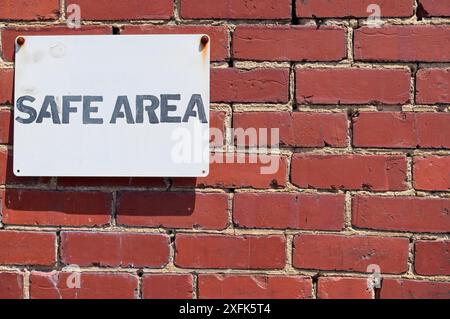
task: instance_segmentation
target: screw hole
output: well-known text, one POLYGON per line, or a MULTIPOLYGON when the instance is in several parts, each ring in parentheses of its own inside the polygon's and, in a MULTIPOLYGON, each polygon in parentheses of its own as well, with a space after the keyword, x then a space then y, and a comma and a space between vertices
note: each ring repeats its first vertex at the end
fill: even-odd
POLYGON ((17 173, 20 173, 20 169, 19 170, 18 168, 17 173))

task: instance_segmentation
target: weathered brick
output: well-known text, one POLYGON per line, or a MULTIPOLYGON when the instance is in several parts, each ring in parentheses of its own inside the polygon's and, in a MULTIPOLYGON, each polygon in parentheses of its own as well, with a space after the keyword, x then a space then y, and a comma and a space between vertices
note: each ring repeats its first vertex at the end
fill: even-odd
POLYGON ((365 189, 377 191, 394 190, 402 190, 406 189, 406 157, 398 155, 326 155, 304 154, 294 154, 292 159, 291 168, 291 175, 292 183, 302 188, 335 189, 343 189, 352 190, 365 189))
POLYGON ((233 114, 233 128, 246 130, 256 130, 257 141, 253 141, 248 138, 244 140, 236 139, 237 146, 260 146, 273 145, 279 143, 283 145, 301 147, 323 147, 327 146, 336 147, 346 147, 348 130, 347 119, 346 114, 342 113, 291 112, 239 112, 233 114), (279 141, 271 140, 272 129, 279 129, 279 141), (262 129, 268 138, 264 138, 258 131, 262 129))
POLYGON ((0 299, 23 299, 23 274, 14 272, 0 272, 0 299))
POLYGON ((210 145, 214 147, 219 147, 224 145, 225 141, 225 124, 227 113, 228 112, 222 111, 211 111, 210 116, 210 145), (220 135, 217 136, 216 133, 220 135))
POLYGON ((319 230, 339 230, 343 229, 344 223, 344 207, 345 195, 317 194, 275 193, 252 193, 244 192, 242 193, 236 193, 234 197, 233 218, 234 222, 238 227, 253 228, 263 228, 284 229, 289 228, 296 229, 319 230))
MULTIPOLYGON (((425 69, 421 69, 417 72, 416 77, 416 103, 425 104, 450 103, 450 68, 444 69, 430 68, 425 69)), ((447 128, 447 132, 449 131, 447 128)))
POLYGON ((419 0, 419 5, 421 5, 422 11, 426 17, 449 17, 450 15, 450 0, 419 0))
POLYGON ((239 60, 276 61, 338 61, 343 59, 347 56, 346 47, 346 32, 344 28, 330 27, 325 27, 318 29, 313 27, 295 26, 251 26, 241 25, 236 28, 233 34, 233 58, 239 60))
POLYGON ((284 236, 275 235, 263 236, 238 236, 224 235, 202 234, 177 234, 175 241, 175 263, 178 267, 185 268, 194 268, 205 269, 209 268, 226 269, 282 269, 285 265, 286 252, 285 246, 286 244, 284 236))
POLYGON ((450 191, 450 156, 429 156, 427 157, 415 157, 413 163, 413 169, 414 187, 419 190, 440 191, 450 191))
POLYGON ((261 275, 228 275, 212 274, 214 275, 201 274, 198 279, 199 298, 204 299, 299 299, 312 298, 312 282, 309 277, 297 276, 261 275))
POLYGON ((59 0, 2 0, 0 3, 0 20, 54 20, 58 18, 59 14, 59 0))
POLYGON ((313 69, 297 69, 296 74, 296 90, 297 102, 303 104, 376 104, 380 103, 387 104, 401 104, 408 103, 410 98, 410 71, 405 69, 374 69, 352 68, 317 68, 313 69))
POLYGON ((173 15, 173 0, 116 0, 112 1, 108 0, 98 0, 94 1, 88 0, 68 0, 67 5, 74 4, 78 4, 81 8, 82 18, 89 20, 126 20, 149 19, 170 19, 173 15))
POLYGON ((362 196, 355 196, 352 200, 352 222, 355 227, 361 228, 383 230, 421 232, 444 233, 450 231, 450 199, 442 198, 410 197, 362 196))
POLYGON ((368 280, 365 278, 339 277, 319 277, 317 291, 318 298, 323 299, 373 299, 372 292, 370 288, 368 288, 368 280))
POLYGON ((30 190, 6 189, 5 194, 5 199, 3 203, 3 224, 22 225, 49 226, 99 226, 108 224, 110 220, 112 198, 111 194, 98 192, 68 192, 50 191, 30 190))
POLYGON ((49 232, 21 231, 0 230, 0 264, 5 265, 31 265, 52 266, 56 261, 55 247, 56 241, 56 234, 49 232))
POLYGON ((7 109, 1 109, 0 112, 0 144, 12 144, 13 127, 11 110, 7 109))
POLYGON ((390 0, 335 0, 331 1, 327 0, 314 0, 310 1, 300 0, 296 0, 296 11, 298 17, 307 18, 329 18, 334 17, 338 18, 347 17, 345 18, 354 17, 367 17, 372 14, 372 10, 368 10, 369 5, 374 4, 379 5, 381 17, 407 17, 413 15, 413 0, 398 0, 394 1, 390 0))
POLYGON ((359 147, 377 147, 400 148, 450 148, 450 113, 427 113, 405 112, 363 112, 353 119, 353 145, 359 147))
POLYGON ((289 98, 289 70, 284 68, 272 69, 266 68, 250 70, 241 70, 233 68, 211 68, 211 102, 240 102, 245 103, 254 102, 277 103, 287 103, 289 98))
POLYGON ((84 272, 80 274, 80 288, 69 288, 67 282, 73 284, 72 278, 68 277, 74 273, 66 272, 54 272, 48 273, 44 272, 32 271, 30 278, 30 297, 33 299, 133 299, 137 298, 138 282, 138 277, 131 274, 123 273, 93 272, 84 272))
MULTIPOLYGON (((4 68, 0 68, 0 104, 13 104, 13 83, 14 69, 8 68, 9 69, 4 68)), ((5 46, 3 46, 3 52, 5 52, 5 46)))
MULTIPOLYGON (((446 240, 447 241, 417 241, 415 244, 415 261, 414 266, 417 273, 421 275, 450 275, 450 241, 446 240)), ((450 227, 447 226, 447 232, 450 232, 450 227)), ((447 210, 447 217, 449 213, 447 210)))
POLYGON ((450 36, 450 26, 420 25, 410 26, 389 26, 378 28, 363 27, 354 31, 354 56, 356 60, 371 61, 400 61, 423 62, 446 62, 450 60, 450 43, 447 41, 450 36))
POLYGON ((450 282, 438 282, 422 280, 384 279, 381 291, 381 298, 384 299, 450 299, 450 282))
POLYGON ((282 188, 286 185, 287 159, 285 156, 273 155, 257 155, 255 160, 251 155, 227 153, 226 155, 216 152, 214 161, 210 161, 210 171, 208 176, 194 179, 190 178, 178 178, 174 180, 174 185, 181 187, 209 187, 207 186, 226 188, 242 188, 249 187, 261 189, 264 188, 282 188))
POLYGON ((246 0, 221 0, 217 1, 205 0, 181 0, 181 17, 187 19, 291 19, 291 0, 279 0, 275 1, 271 0, 254 0, 250 3, 246 0))
POLYGON ((159 177, 57 177, 57 185, 64 187, 94 187, 98 188, 105 187, 153 187, 166 188, 166 183, 163 177, 159 177))
POLYGON ((173 192, 123 192, 118 195, 117 218, 118 224, 132 226, 164 227, 177 228, 223 229, 227 227, 228 223, 228 198, 227 194, 213 193, 173 192))
POLYGON ((192 299, 193 295, 193 279, 191 274, 148 274, 143 276, 142 283, 142 294, 144 299, 192 299))
POLYGON ((167 264, 169 256, 169 240, 167 235, 163 234, 129 233, 95 232, 61 232, 61 261, 67 265, 76 264, 80 266, 93 266, 97 265, 105 267, 149 267, 160 268, 167 264))
POLYGON ((295 237, 294 241, 293 258, 293 266, 297 268, 304 269, 336 270, 349 271, 366 272, 368 266, 374 264, 379 265, 383 273, 389 273, 398 274, 407 271, 408 249, 409 242, 407 238, 398 238, 367 236, 352 236, 304 234, 295 237))

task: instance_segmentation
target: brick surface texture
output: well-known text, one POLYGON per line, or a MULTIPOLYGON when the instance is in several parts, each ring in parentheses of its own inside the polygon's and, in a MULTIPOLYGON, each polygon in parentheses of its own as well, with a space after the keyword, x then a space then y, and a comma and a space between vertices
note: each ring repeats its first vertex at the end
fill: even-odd
MULTIPOLYGON (((133 299, 208 298, 363 298, 450 298, 450 90, 450 0, 0 0, 0 298, 129 298, 133 299), (231 138, 228 142, 242 148, 244 154, 228 154, 234 163, 212 163, 207 178, 145 177, 97 178, 45 177, 17 177, 12 173, 15 40, 18 35, 78 35, 209 34, 211 41, 211 127, 224 131, 232 128, 257 130, 257 140, 231 138), (253 162, 250 154, 259 147, 275 147, 277 138, 261 139, 263 128, 279 129, 279 153, 261 156, 253 162), (67 28, 69 13, 65 12, 70 4, 80 4, 82 21, 80 29, 67 28), (369 271, 372 265, 379 266, 384 279, 380 288, 368 285, 369 271), (367 20, 371 3, 380 6, 380 25, 374 28, 367 20), (81 268, 80 288, 67 288, 73 264, 81 268), (277 171, 260 174, 269 161, 277 164, 277 171)), ((211 137, 211 144, 224 150, 226 138, 211 137)))

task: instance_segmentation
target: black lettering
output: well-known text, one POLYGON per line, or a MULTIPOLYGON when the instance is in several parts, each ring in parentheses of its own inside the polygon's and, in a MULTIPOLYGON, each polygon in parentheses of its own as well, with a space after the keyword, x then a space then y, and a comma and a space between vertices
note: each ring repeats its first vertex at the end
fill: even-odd
POLYGON ((91 106, 92 101, 93 102, 102 102, 104 97, 100 96, 84 96, 83 101, 83 124, 103 124, 103 119, 101 118, 91 118, 91 113, 98 113, 98 107, 96 106, 91 106))
POLYGON ((31 102, 35 102, 35 98, 31 96, 23 96, 17 99, 17 101, 16 106, 19 111, 27 114, 29 118, 22 118, 18 116, 14 119, 20 123, 24 124, 28 124, 32 123, 36 119, 37 113, 35 109, 33 107, 25 105, 24 104, 25 101, 31 102))
POLYGON ((194 108, 197 105, 198 112, 199 118, 202 123, 207 123, 207 120, 205 112, 204 106, 201 95, 199 94, 193 94, 190 100, 185 113, 182 121, 184 122, 188 122, 189 121, 189 117, 196 117, 197 113, 194 108))
POLYGON ((170 94, 164 95, 165 94, 161 95, 161 123, 181 123, 181 117, 177 116, 169 116, 169 112, 173 112, 177 110, 177 106, 175 105, 169 105, 169 100, 175 101, 179 101, 181 98, 180 94, 170 94))
POLYGON ((60 118, 59 117, 58 110, 55 98, 54 96, 46 96, 43 103, 42 107, 37 118, 36 123, 42 123, 44 118, 52 118, 53 125, 54 124, 61 124, 60 118), (51 114, 48 110, 49 105, 50 106, 51 114))
POLYGON ((111 124, 115 124, 118 117, 119 118, 125 118, 126 115, 126 120, 128 124, 134 124, 134 121, 130 106, 129 101, 127 96, 119 96, 117 99, 114 111, 110 122, 111 124), (121 110, 123 104, 125 113, 121 110))
POLYGON ((136 123, 143 123, 144 101, 150 101, 150 105, 146 105, 145 110, 148 114, 149 122, 153 124, 159 123, 159 120, 155 112, 155 111, 159 106, 159 101, 157 97, 152 95, 137 95, 136 100, 136 123))
POLYGON ((82 96, 63 96, 63 100, 62 105, 63 103, 62 109, 63 107, 62 114, 62 123, 64 124, 68 124, 70 119, 70 113, 74 113, 78 112, 76 107, 71 107, 71 102, 81 102, 82 100, 82 96))

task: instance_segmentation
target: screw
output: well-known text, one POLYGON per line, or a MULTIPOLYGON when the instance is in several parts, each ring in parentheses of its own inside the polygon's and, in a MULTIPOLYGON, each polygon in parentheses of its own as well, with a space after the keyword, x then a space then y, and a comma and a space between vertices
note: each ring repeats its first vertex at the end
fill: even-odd
POLYGON ((202 44, 204 45, 208 44, 209 40, 209 37, 207 35, 203 35, 205 36, 202 36, 201 41, 202 44))
POLYGON ((25 38, 21 37, 18 37, 17 40, 17 44, 20 46, 24 45, 25 41, 25 38))

